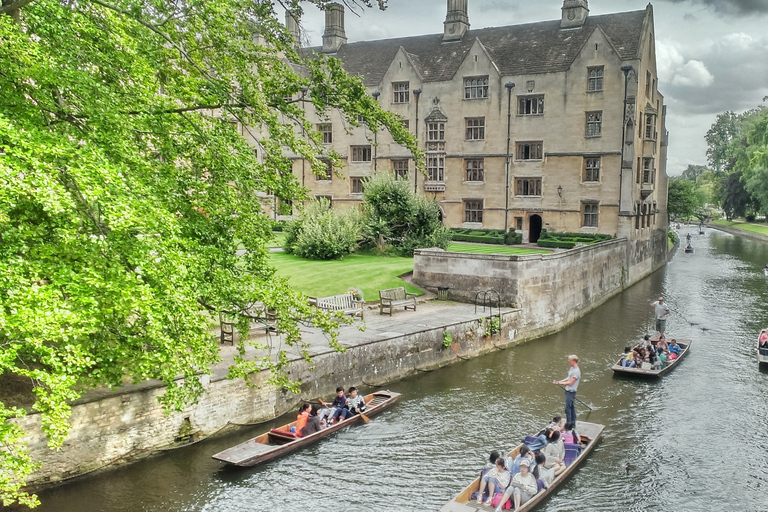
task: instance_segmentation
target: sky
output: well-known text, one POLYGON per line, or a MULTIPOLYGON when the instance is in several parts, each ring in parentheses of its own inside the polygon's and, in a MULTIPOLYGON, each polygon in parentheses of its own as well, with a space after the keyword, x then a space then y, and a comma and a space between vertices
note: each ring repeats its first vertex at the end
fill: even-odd
MULTIPOLYGON (((768 94, 768 0, 654 0, 653 4, 656 31, 659 90, 664 95, 668 113, 667 126, 670 133, 668 160, 668 175, 678 175, 690 164, 707 165, 705 135, 719 114, 728 110, 740 112, 768 103, 764 99, 768 94)), ((349 42, 436 33, 442 33, 446 10, 446 0, 388 0, 388 7, 384 12, 377 9, 357 9, 357 15, 347 10, 345 17, 346 32, 349 42)), ((563 0, 468 0, 469 19, 472 29, 559 19, 563 0)), ((314 46, 321 44, 325 14, 308 5, 302 20, 303 39, 314 46)), ((590 0, 590 13, 595 15, 645 9, 648 0, 590 0)))

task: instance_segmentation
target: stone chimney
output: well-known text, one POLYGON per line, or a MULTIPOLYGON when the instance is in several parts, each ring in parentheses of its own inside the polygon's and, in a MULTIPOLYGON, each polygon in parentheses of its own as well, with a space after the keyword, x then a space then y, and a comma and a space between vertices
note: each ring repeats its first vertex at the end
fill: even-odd
POLYGON ((285 15, 285 25, 288 31, 291 35, 294 41, 294 47, 301 47, 300 33, 300 29, 299 25, 298 20, 290 10, 286 10, 285 15))
POLYGON ((562 16, 560 28, 563 29, 579 27, 583 26, 587 18, 589 12, 588 5, 588 0, 565 0, 562 9, 562 16))
POLYGON ((463 36, 470 26, 468 16, 467 4, 469 0, 447 0, 447 15, 444 24, 444 35, 443 42, 462 40, 463 36))
POLYGON ((347 42, 347 38, 345 34, 344 21, 344 9, 343 5, 334 2, 327 5, 325 9, 325 30, 323 36, 323 45, 322 49, 323 53, 336 53, 342 45, 347 42))

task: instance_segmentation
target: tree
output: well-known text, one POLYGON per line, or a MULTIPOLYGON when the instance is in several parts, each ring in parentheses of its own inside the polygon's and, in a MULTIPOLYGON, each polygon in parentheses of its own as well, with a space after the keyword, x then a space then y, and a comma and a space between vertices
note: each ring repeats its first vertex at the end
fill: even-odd
POLYGON ((692 181, 684 180, 677 178, 672 178, 669 180, 668 193, 668 212, 672 221, 689 218, 693 216, 695 210, 698 205, 692 181))
MULTIPOLYGON (((326 172, 322 157, 337 163, 338 156, 323 149, 320 135, 304 115, 305 106, 321 113, 337 108, 350 125, 358 125, 358 115, 373 130, 388 129, 396 140, 419 155, 412 137, 393 114, 382 111, 359 79, 347 76, 337 59, 324 56, 301 57, 276 14, 273 1, 231 0, 192 3, 161 0, 2 0, 0 15, 0 375, 17 375, 32 383, 35 399, 31 409, 39 411, 52 448, 60 447, 68 432, 69 403, 80 395, 83 386, 119 386, 126 379, 137 381, 155 378, 169 385, 162 401, 167 410, 178 409, 202 393, 199 377, 219 358, 217 344, 208 332, 218 311, 241 314, 240 330, 248 328, 244 312, 257 301, 276 311, 288 346, 309 358, 299 339, 299 322, 311 313, 305 299, 286 285, 268 265, 266 243, 271 236, 270 221, 262 212, 256 191, 269 191, 287 200, 304 198, 285 151, 307 160, 316 172, 326 172), (258 156, 243 135, 256 142, 258 156)), ((17 501, 32 506, 37 499, 20 491, 34 465, 19 443, 21 431, 10 419, 25 412, 0 403, 0 496, 5 506, 17 501)), ((230 377, 245 377, 253 371, 269 370, 273 384, 297 390, 285 373, 285 348, 273 358, 247 359, 243 340, 230 377)), ((338 348, 331 318, 315 313, 314 321, 329 332, 338 348)), ((300 0, 281 0, 298 17, 301 13, 300 0)), ((329 0, 309 0, 322 8, 329 0)))
POLYGON ((726 216, 729 221, 737 217, 745 217, 748 209, 752 206, 752 199, 750 195, 746 190, 742 181, 742 173, 738 171, 725 175, 722 181, 722 208, 726 216))
POLYGON ((706 166, 689 164, 687 168, 683 172, 679 178, 682 179, 693 182, 695 183, 699 177, 709 170, 706 166))
POLYGON ((745 148, 735 165, 735 169, 741 172, 743 176, 744 187, 754 200, 756 208, 763 213, 768 213, 768 108, 762 107, 752 118, 747 128, 747 134, 745 148))

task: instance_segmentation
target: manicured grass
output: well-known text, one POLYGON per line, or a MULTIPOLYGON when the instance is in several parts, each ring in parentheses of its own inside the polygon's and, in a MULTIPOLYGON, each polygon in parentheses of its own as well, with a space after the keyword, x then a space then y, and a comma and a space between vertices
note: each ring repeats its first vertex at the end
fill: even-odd
POLYGON ((370 302, 379 301, 379 290, 405 286, 409 292, 424 294, 421 290, 404 282, 397 276, 413 271, 413 258, 375 256, 366 254, 351 254, 340 260, 324 261, 307 260, 279 252, 270 254, 271 263, 277 268, 279 275, 287 278, 292 287, 308 296, 317 297, 335 295, 345 293, 349 287, 355 287, 362 290, 366 301, 370 302))
POLYGON ((551 251, 543 249, 532 249, 509 246, 482 244, 456 243, 450 243, 448 247, 449 252, 488 254, 518 255, 533 254, 549 254, 551 251))
POLYGON ((732 227, 743 230, 768 236, 768 225, 762 224, 757 224, 742 222, 737 222, 729 221, 721 219, 713 221, 713 224, 715 224, 732 227))
POLYGON ((274 232, 275 238, 268 243, 268 247, 273 248, 282 247, 285 239, 285 234, 282 232, 274 232))

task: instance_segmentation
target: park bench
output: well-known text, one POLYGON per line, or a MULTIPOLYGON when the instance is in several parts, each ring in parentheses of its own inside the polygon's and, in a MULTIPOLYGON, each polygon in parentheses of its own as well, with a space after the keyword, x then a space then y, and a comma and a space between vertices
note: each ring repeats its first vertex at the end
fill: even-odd
POLYGON ((407 292, 405 287, 399 287, 397 288, 381 290, 379 291, 380 299, 380 314, 383 314, 386 308, 391 317, 393 308, 402 307, 407 310, 408 309, 416 310, 416 294, 407 292))
POLYGON ((364 320, 364 308, 365 302, 356 300, 352 294, 342 294, 326 297, 319 297, 311 300, 310 303, 314 303, 317 308, 332 312, 339 311, 346 315, 354 317, 358 316, 364 320))

